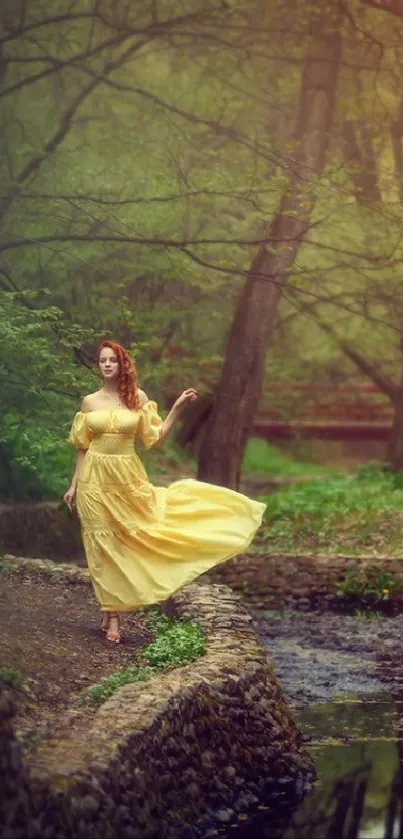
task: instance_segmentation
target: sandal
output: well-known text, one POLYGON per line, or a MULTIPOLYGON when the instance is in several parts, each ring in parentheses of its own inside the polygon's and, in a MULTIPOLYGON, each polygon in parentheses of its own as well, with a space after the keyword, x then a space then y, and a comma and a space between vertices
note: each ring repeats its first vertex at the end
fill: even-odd
POLYGON ((101 610, 102 618, 101 624, 100 627, 101 632, 106 633, 107 633, 109 627, 110 613, 106 611, 101 610))
POLYGON ((122 639, 121 636, 119 624, 119 617, 117 613, 109 613, 109 620, 110 618, 109 625, 107 630, 106 637, 107 641, 111 643, 120 644, 122 639), (117 630, 111 629, 111 622, 115 620, 115 624, 117 624, 117 630))

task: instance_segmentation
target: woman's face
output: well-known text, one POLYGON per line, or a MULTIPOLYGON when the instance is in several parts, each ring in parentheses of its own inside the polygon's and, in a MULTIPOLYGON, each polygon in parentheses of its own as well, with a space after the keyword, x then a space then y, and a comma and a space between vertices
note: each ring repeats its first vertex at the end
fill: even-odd
POLYGON ((110 348, 106 347, 101 350, 99 358, 99 367, 102 378, 106 381, 118 379, 119 375, 119 364, 118 359, 114 351, 110 348))

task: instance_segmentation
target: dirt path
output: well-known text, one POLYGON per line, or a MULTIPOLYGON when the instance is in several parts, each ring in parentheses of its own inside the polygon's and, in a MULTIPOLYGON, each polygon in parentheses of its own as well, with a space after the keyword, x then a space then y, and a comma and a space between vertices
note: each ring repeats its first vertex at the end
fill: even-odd
POLYGON ((22 681, 16 727, 23 746, 28 749, 49 735, 60 735, 64 725, 79 724, 84 716, 93 713, 92 709, 79 710, 75 704, 76 700, 85 695, 87 687, 122 667, 134 663, 138 658, 139 650, 150 642, 151 636, 143 614, 126 615, 123 622, 124 644, 119 646, 110 644, 99 630, 100 621, 99 612, 90 587, 84 584, 73 585, 52 579, 48 580, 35 574, 23 575, 2 570, 0 574, 0 631, 1 637, 0 670, 11 668, 21 673, 22 681))

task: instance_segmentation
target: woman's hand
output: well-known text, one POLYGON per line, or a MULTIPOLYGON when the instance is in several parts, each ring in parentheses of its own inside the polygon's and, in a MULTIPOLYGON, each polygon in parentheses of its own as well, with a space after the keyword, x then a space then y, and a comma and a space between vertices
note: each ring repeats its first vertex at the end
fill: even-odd
POLYGON ((72 484, 63 497, 64 502, 65 502, 71 512, 74 509, 75 505, 76 487, 72 484))
POLYGON ((197 398, 197 391, 193 388, 188 388, 182 392, 182 393, 174 403, 173 409, 179 411, 187 404, 196 400, 197 398))

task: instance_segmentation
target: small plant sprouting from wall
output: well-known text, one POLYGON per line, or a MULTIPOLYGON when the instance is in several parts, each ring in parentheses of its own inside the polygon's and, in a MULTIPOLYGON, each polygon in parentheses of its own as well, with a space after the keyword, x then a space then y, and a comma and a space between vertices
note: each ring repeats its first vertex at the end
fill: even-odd
POLYGON ((373 606, 382 602, 391 600, 396 593, 403 590, 403 580, 401 576, 397 574, 390 573, 384 570, 375 570, 371 568, 367 568, 364 572, 357 573, 356 569, 349 568, 347 571, 344 578, 338 585, 338 590, 343 596, 356 599, 364 606, 373 606))
POLYGON ((121 687, 128 684, 147 680, 157 672, 167 670, 185 665, 196 660, 206 652, 206 640, 204 631, 197 623, 173 618, 169 618, 156 609, 151 609, 147 616, 149 625, 155 634, 155 639, 143 652, 142 656, 143 664, 131 666, 108 676, 100 682, 88 688, 87 695, 79 704, 84 704, 88 702, 100 704, 110 697, 121 687))

